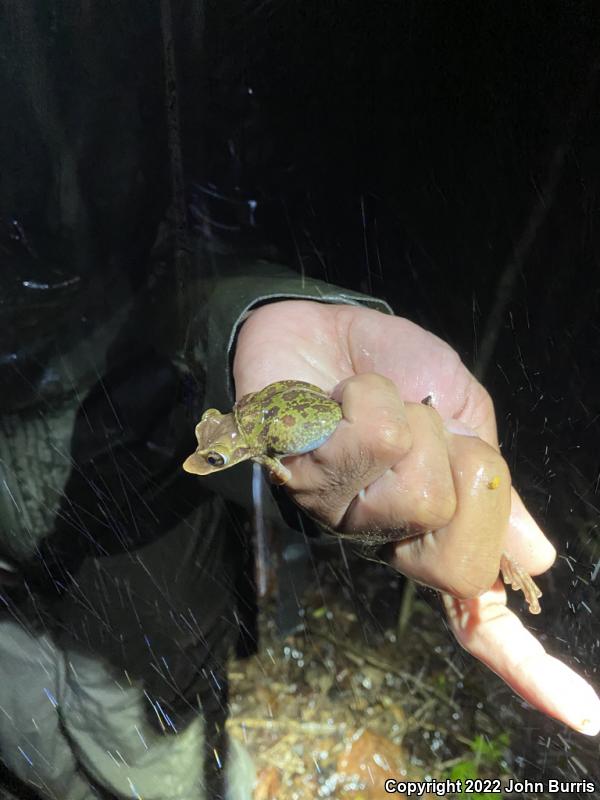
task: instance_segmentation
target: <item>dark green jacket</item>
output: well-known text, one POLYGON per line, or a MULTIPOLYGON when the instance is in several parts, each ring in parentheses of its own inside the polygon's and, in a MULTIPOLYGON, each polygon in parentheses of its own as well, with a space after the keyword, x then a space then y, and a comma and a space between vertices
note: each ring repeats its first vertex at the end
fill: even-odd
POLYGON ((33 622, 139 676, 159 694, 189 698, 207 691, 207 674, 223 672, 224 656, 235 629, 233 618, 236 579, 244 565, 244 536, 225 509, 223 496, 247 503, 244 469, 226 471, 222 485, 182 473, 181 462, 195 448, 194 426, 207 404, 228 410, 234 401, 230 367, 236 333, 249 309, 284 298, 307 298, 322 302, 364 304, 389 312, 385 303, 310 279, 255 255, 270 250, 252 241, 253 227, 236 192, 238 177, 223 160, 229 138, 237 136, 235 98, 227 88, 218 95, 231 106, 216 108, 211 87, 222 78, 206 54, 213 40, 202 37, 201 3, 67 4, 55 1, 7 3, 0 10, 0 95, 4 101, 0 122, 0 259, 0 580, 11 587, 9 615, 24 613, 33 622), (199 182, 210 189, 222 177, 227 208, 237 209, 240 235, 227 236, 219 206, 189 201, 188 188, 199 182))

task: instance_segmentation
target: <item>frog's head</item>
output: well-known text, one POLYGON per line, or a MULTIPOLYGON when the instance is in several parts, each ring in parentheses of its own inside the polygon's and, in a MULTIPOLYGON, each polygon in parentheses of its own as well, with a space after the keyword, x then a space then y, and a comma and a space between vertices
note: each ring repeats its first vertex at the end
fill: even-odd
POLYGON ((183 465, 183 469, 187 472, 199 475, 207 475, 230 467, 252 457, 252 453, 238 427, 233 413, 221 414, 217 409, 208 409, 204 413, 195 430, 198 446, 195 452, 187 458, 183 465))

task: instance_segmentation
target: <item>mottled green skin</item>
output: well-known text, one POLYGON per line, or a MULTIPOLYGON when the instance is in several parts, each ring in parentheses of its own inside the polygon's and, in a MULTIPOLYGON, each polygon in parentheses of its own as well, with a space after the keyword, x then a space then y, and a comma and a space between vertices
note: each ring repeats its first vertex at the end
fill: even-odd
POLYGON ((196 429, 198 448, 184 463, 185 471, 205 475, 228 468, 249 458, 268 467, 272 478, 281 483, 286 483, 292 475, 279 459, 284 456, 305 453, 318 448, 331 436, 342 418, 341 406, 329 397, 320 387, 300 381, 288 380, 273 383, 256 392, 246 395, 237 402, 231 413, 223 415, 215 409, 205 411, 196 429))
POLYGON ((247 395, 235 405, 233 411, 239 430, 243 433, 245 441, 263 453, 280 456, 307 452, 315 448, 333 433, 342 417, 340 405, 332 400, 318 387, 307 383, 289 380, 273 383, 258 392, 247 395))

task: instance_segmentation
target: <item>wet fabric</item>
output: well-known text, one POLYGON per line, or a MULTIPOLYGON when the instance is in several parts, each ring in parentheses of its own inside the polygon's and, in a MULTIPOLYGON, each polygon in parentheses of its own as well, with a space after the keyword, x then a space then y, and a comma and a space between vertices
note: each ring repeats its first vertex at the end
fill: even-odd
POLYGON ((248 798, 251 787, 251 769, 227 789, 225 780, 227 691, 226 658, 239 632, 244 600, 236 592, 249 558, 247 534, 218 492, 243 504, 240 479, 207 489, 180 469, 183 459, 194 447, 193 428, 206 401, 233 402, 230 363, 239 326, 252 306, 288 297, 305 297, 327 302, 377 302, 301 276, 264 260, 274 250, 255 236, 254 202, 245 191, 238 128, 247 98, 227 95, 226 108, 215 102, 210 87, 223 76, 206 72, 205 6, 199 2, 87 4, 6 1, 0 9, 0 161, 0 666, 3 676, 0 704, 7 711, 0 723, 0 760, 43 797, 79 800, 102 796, 159 798, 248 798))

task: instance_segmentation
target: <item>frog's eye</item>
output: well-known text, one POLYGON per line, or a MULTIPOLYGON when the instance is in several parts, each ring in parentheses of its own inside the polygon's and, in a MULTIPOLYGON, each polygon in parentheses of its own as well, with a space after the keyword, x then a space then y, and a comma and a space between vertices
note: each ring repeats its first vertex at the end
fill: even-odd
POLYGON ((215 451, 211 451, 206 454, 206 460, 209 465, 214 466, 224 466, 226 462, 225 457, 221 454, 215 451))

